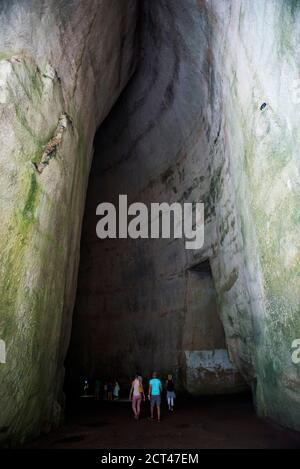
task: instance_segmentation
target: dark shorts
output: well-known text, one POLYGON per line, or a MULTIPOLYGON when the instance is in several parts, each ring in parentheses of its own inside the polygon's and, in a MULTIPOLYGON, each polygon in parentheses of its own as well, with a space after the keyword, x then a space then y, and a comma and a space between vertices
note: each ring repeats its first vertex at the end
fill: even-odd
POLYGON ((151 407, 154 407, 156 404, 156 406, 160 406, 161 404, 161 396, 159 395, 151 395, 151 401, 150 399, 151 407))

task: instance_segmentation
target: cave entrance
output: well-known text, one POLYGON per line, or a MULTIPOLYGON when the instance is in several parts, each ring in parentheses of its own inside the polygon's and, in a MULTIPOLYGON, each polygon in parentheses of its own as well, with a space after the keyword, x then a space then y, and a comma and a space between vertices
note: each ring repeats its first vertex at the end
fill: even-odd
MULTIPOLYGON (((181 388, 196 395, 210 392, 221 393, 225 382, 225 392, 235 388, 235 381, 230 374, 223 329, 217 311, 214 287, 209 264, 206 260, 187 270, 187 253, 182 239, 112 239, 98 240, 96 232, 97 218, 96 209, 101 202, 109 202, 118 207, 120 194, 127 194, 128 203, 141 202, 149 206, 152 202, 181 203, 204 200, 209 188, 209 166, 199 150, 207 151, 202 125, 195 126, 202 97, 195 94, 192 116, 185 107, 190 100, 190 90, 187 86, 186 71, 181 78, 178 51, 170 47, 169 31, 163 32, 165 23, 161 24, 162 43, 158 44, 147 29, 143 30, 143 54, 136 73, 95 136, 95 151, 89 178, 82 232, 80 261, 77 292, 73 318, 72 336, 66 364, 67 387, 73 392, 81 393, 85 377, 94 383, 97 378, 102 380, 118 379, 122 389, 127 391, 132 375, 137 372, 148 377, 154 369, 163 375, 171 373, 178 378, 181 388), (164 53, 169 59, 168 63, 163 59, 164 53)), ((155 11, 158 6, 157 2, 145 3, 147 15, 156 21, 155 11)), ((185 63, 192 78, 194 75, 192 63, 185 63)))
MULTIPOLYGON (((205 200, 209 196, 211 158, 208 127, 203 108, 203 98, 206 94, 206 80, 199 87, 199 71, 192 56, 186 56, 190 39, 199 44, 199 28, 189 28, 178 42, 178 30, 182 25, 193 24, 193 14, 190 8, 173 6, 169 9, 162 6, 162 2, 142 2, 141 56, 136 72, 109 115, 98 130, 95 140, 95 152, 89 179, 81 242, 81 255, 71 341, 67 362, 67 381, 72 384, 72 389, 82 389, 84 379, 119 379, 122 389, 127 389, 131 377, 137 370, 147 377, 155 368, 163 376, 170 372, 179 377, 183 388, 197 395, 206 392, 221 392, 224 383, 227 392, 231 375, 231 388, 235 388, 235 381, 228 370, 224 333, 217 310, 214 286, 208 261, 188 269, 188 256, 182 239, 118 239, 98 240, 96 233, 97 218, 96 209, 101 202, 110 202, 117 208, 120 194, 128 195, 128 203, 141 202, 147 205, 154 202, 181 203, 205 200)), ((214 224, 213 211, 207 223, 214 224)))
MULTIPOLYGON (((119 194, 127 195, 128 203, 141 202, 148 206, 152 203, 194 202, 209 199, 211 157, 207 127, 202 109, 206 83, 199 87, 199 73, 194 67, 194 59, 186 56, 185 32, 178 42, 178 30, 181 24, 190 24, 191 11, 180 6, 175 16, 159 2, 143 2, 143 25, 142 38, 142 54, 137 71, 96 134, 94 156, 90 173, 82 231, 80 263, 71 339, 66 365, 66 384, 67 398, 82 394, 85 378, 89 380, 91 395, 94 391, 96 379, 100 379, 103 388, 104 382, 117 379, 121 387, 121 396, 127 398, 132 376, 138 371, 144 378, 146 385, 153 370, 158 371, 163 381, 169 372, 176 378, 176 390, 183 400, 186 393, 201 397, 195 405, 189 396, 190 414, 180 414, 177 425, 183 425, 184 416, 191 422, 198 405, 207 409, 208 420, 213 421, 212 410, 220 405, 220 416, 227 406, 220 394, 236 392, 244 387, 227 354, 223 327, 217 309, 216 294, 209 261, 205 259, 192 266, 183 239, 114 239, 98 240, 96 233, 97 218, 96 209, 101 202, 109 202, 118 208, 119 194), (219 394, 218 398, 202 397, 210 394, 219 394)), ((108 402, 95 413, 95 402, 91 400, 90 414, 112 421, 108 402)), ((117 423, 122 412, 125 433, 130 434, 128 419, 130 408, 115 407, 114 414, 117 423)), ((239 397, 225 396, 232 400, 232 408, 239 406, 239 397)), ((214 224, 214 209, 206 223, 214 224)), ((194 34, 195 45, 199 43, 199 29, 194 34)), ((253 415, 252 401, 247 398, 247 405, 253 415)), ((145 417, 149 412, 149 407, 144 405, 143 410, 145 417)), ((206 250, 210 249, 211 239, 206 239, 206 250)), ((189 28, 188 37, 194 30, 189 28)), ((83 405, 88 401, 80 400, 83 405)))

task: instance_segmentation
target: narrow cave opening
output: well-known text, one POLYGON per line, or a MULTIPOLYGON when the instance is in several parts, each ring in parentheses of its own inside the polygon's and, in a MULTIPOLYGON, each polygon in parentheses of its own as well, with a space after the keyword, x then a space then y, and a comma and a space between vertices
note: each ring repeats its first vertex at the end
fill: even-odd
MULTIPOLYGON (((164 2, 151 3, 145 2, 141 11, 141 55, 137 70, 108 117, 100 127, 95 138, 95 150, 89 178, 82 232, 80 264, 70 347, 66 362, 66 395, 70 399, 83 393, 85 379, 89 384, 89 393, 93 396, 96 381, 100 380, 102 388, 105 382, 118 380, 123 398, 128 395, 131 377, 138 371, 147 381, 154 369, 158 371, 163 381, 170 372, 174 376, 178 394, 196 396, 237 393, 245 390, 245 383, 227 354, 224 330, 217 307, 217 296, 209 260, 203 253, 209 251, 212 242, 210 231, 215 222, 213 207, 208 207, 205 223, 207 228, 204 246, 200 253, 185 249, 184 239, 98 239, 96 232, 97 220, 96 209, 99 203, 108 202, 117 207, 119 194, 126 194, 129 203, 181 203, 206 200, 211 188, 210 162, 203 157, 209 146, 201 94, 191 95, 190 90, 203 74, 195 65, 195 58, 186 55, 186 41, 199 39, 192 36, 195 19, 190 9, 184 7, 169 9, 164 2)), ((197 59, 202 65, 206 62, 205 47, 197 59)))
MULTIPOLYGON (((90 173, 81 241, 81 256, 70 349, 67 360, 67 383, 74 383, 71 387, 80 390, 86 376, 93 382, 98 377, 119 380, 123 388, 128 386, 129 379, 138 370, 148 377, 154 369, 164 375, 170 372, 177 378, 179 389, 197 394, 209 393, 209 388, 216 393, 236 389, 232 370, 226 368, 229 363, 226 350, 224 331, 217 311, 216 298, 209 261, 199 261, 199 252, 186 250, 183 239, 114 239, 98 240, 96 233, 97 218, 96 209, 99 203, 108 202, 117 207, 119 194, 126 194, 129 203, 141 202, 149 206, 154 202, 171 204, 207 200, 211 190, 211 171, 209 161, 203 157, 210 145, 202 97, 211 86, 209 80, 203 79, 209 38, 203 36, 203 48, 195 48, 196 56, 187 52, 188 43, 199 41, 198 20, 199 11, 183 4, 170 7, 164 2, 141 2, 139 19, 140 55, 136 71, 106 120, 100 127, 95 138, 95 152, 90 173), (202 370, 206 363, 213 363, 216 358, 216 369, 202 370), (199 92, 190 94, 192 89, 200 88, 199 92)), ((205 223, 205 243, 200 255, 209 250, 212 243, 210 228, 215 223, 213 207, 208 207, 205 223)))
MULTIPOLYGON (((81 241, 81 256, 70 346, 66 362, 66 386, 67 400, 83 394, 85 379, 90 387, 87 392, 92 398, 100 381, 100 401, 106 383, 118 381, 121 387, 121 398, 127 398, 131 380, 135 373, 142 375, 146 383, 155 369, 163 380, 171 373, 175 379, 178 396, 188 396, 186 411, 191 413, 191 421, 206 413, 207 421, 217 430, 221 420, 231 421, 231 415, 240 415, 246 432, 247 423, 255 414, 249 389, 237 368, 228 348, 218 306, 219 296, 212 273, 210 256, 216 256, 216 230, 224 242, 227 227, 219 223, 216 211, 222 189, 222 169, 211 160, 214 154, 222 155, 223 130, 222 101, 214 100, 220 84, 214 75, 211 52, 211 36, 201 32, 198 25, 205 19, 205 9, 199 14, 198 7, 190 2, 168 3, 160 2, 144 2, 141 11, 141 55, 136 72, 95 136, 95 153, 90 173, 81 241), (203 248, 191 253, 185 247, 183 239, 98 239, 96 233, 97 218, 96 209, 99 203, 108 202, 117 207, 120 194, 126 194, 129 203, 187 203, 202 200, 205 204, 205 238, 203 248)), ((94 415, 94 405, 83 411, 92 426, 107 425, 96 418, 110 419, 112 414, 103 404, 94 415)), ((230 289, 236 280, 236 272, 233 268, 226 276, 225 289, 230 289)), ((126 432, 128 409, 122 410, 122 425, 126 432)), ((113 414, 117 420, 121 411, 114 406, 113 414)), ((219 273, 218 290, 223 280, 219 273)))

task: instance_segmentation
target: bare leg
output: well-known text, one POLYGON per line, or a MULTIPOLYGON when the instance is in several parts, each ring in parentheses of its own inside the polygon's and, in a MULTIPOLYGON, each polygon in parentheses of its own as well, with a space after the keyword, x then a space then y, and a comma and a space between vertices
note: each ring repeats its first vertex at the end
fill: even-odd
POLYGON ((136 409, 136 400, 134 396, 132 399, 132 408, 135 418, 137 414, 136 409))
POLYGON ((157 406, 157 411, 158 421, 160 421, 160 406, 157 406))
POLYGON ((141 398, 140 397, 137 401, 137 417, 139 417, 140 413, 141 402, 141 398))

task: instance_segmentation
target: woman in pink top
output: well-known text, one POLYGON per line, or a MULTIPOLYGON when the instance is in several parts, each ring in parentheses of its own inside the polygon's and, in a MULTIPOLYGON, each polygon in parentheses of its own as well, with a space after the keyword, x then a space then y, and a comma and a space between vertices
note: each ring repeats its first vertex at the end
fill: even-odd
POLYGON ((131 400, 132 398, 132 408, 134 415, 134 417, 137 421, 139 419, 140 413, 141 404, 142 398, 145 402, 145 396, 142 383, 142 379, 140 376, 136 375, 134 380, 132 382, 129 398, 131 400))

